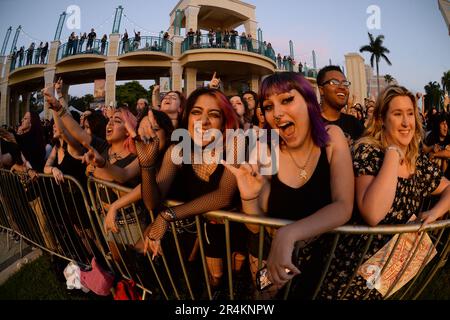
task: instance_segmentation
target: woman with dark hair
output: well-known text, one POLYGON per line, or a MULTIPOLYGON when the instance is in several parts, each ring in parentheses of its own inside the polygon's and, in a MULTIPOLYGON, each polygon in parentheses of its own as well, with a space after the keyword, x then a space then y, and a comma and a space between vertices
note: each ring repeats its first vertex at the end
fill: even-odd
POLYGON ((25 158, 31 165, 33 169, 38 172, 42 172, 45 164, 45 154, 46 156, 45 146, 44 133, 39 116, 36 112, 30 111, 25 113, 20 125, 15 136, 17 142, 25 158))
POLYGON ((83 127, 86 132, 91 136, 96 136, 104 140, 106 139, 106 127, 108 123, 108 119, 104 117, 102 113, 100 112, 94 111, 85 116, 83 122, 83 127))
POLYGON ((173 90, 166 93, 160 101, 159 100, 160 92, 159 85, 155 85, 153 89, 152 98, 152 102, 153 108, 164 112, 168 115, 172 122, 174 128, 178 128, 180 124, 182 114, 184 109, 186 105, 186 99, 182 93, 178 91, 173 90))
POLYGON ((426 138, 424 142, 423 149, 425 153, 429 153, 430 156, 433 160, 441 169, 444 174, 448 179, 450 175, 450 171, 448 165, 448 161, 450 158, 450 137, 448 129, 448 122, 446 114, 442 113, 433 119, 434 122, 432 126, 432 130, 426 138))
MULTIPOLYGON (((237 169, 231 166, 227 166, 236 177, 240 192, 243 212, 252 215, 261 215, 295 221, 275 231, 268 227, 262 260, 267 263, 268 278, 274 285, 266 292, 270 298, 292 278, 296 276, 292 291, 302 297, 312 297, 313 290, 320 278, 320 271, 327 252, 328 241, 320 235, 346 223, 351 217, 354 187, 350 152, 344 135, 339 127, 333 125, 325 126, 321 120, 320 107, 313 88, 305 78, 297 73, 285 72, 269 76, 262 82, 260 90, 260 103, 269 127, 277 130, 281 139, 279 152, 278 171, 274 176, 261 176, 259 166, 246 164, 237 169), (293 251, 296 241, 300 249, 298 257, 293 262, 293 251)), ((258 262, 258 226, 246 225, 252 233, 250 241, 250 262, 252 274, 255 280, 258 262)), ((272 148, 271 152, 278 152, 272 148)))
MULTIPOLYGON (((156 174, 155 165, 156 157, 159 141, 150 127, 141 127, 148 121, 142 121, 138 141, 150 139, 150 144, 137 143, 138 154, 142 175, 142 194, 144 202, 148 210, 155 210, 157 214, 155 221, 147 228, 144 234, 144 252, 149 247, 155 257, 159 253, 162 239, 172 221, 193 226, 194 222, 193 217, 206 212, 231 207, 237 190, 235 178, 230 171, 216 161, 205 162, 203 158, 210 154, 205 152, 214 141, 220 141, 214 133, 220 132, 223 137, 226 129, 238 129, 238 120, 236 114, 226 96, 220 90, 208 88, 201 88, 194 91, 188 98, 181 122, 181 128, 187 129, 187 137, 183 137, 183 146, 187 142, 188 150, 179 148, 180 144, 170 146, 166 152, 160 169, 156 174), (185 202, 180 205, 168 208, 161 205, 162 201, 169 197, 185 202), (203 161, 198 165, 194 160, 195 150, 200 150, 203 161)), ((218 240, 223 232, 223 225, 210 223, 206 223, 206 233, 211 242, 205 246, 211 286, 216 287, 220 285, 223 272, 223 265, 224 243, 218 240)), ((196 237, 185 238, 186 248, 191 248, 196 237)), ((190 252, 185 252, 184 257, 190 256, 190 252)))

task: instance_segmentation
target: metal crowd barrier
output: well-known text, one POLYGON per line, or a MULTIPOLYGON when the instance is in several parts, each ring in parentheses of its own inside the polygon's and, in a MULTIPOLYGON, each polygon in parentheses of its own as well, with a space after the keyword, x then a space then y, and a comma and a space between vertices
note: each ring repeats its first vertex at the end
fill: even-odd
MULTIPOLYGON (((52 176, 40 174, 38 179, 32 183, 22 175, 0 169, 0 227, 7 230, 12 230, 32 244, 52 254, 68 260, 74 260, 82 264, 89 265, 92 256, 102 260, 115 274, 127 279, 133 279, 142 291, 144 299, 214 299, 209 279, 205 251, 206 236, 202 224, 205 218, 223 223, 226 248, 223 279, 226 284, 226 295, 221 299, 258 299, 262 297, 258 292, 243 296, 239 289, 239 282, 233 275, 232 264, 231 239, 233 235, 229 223, 254 224, 259 225, 259 244, 258 269, 262 266, 264 231, 266 227, 281 227, 291 222, 287 220, 250 216, 239 213, 224 211, 214 211, 195 217, 195 224, 187 228, 171 223, 171 227, 162 241, 163 255, 152 260, 150 251, 145 255, 134 247, 142 239, 144 229, 153 219, 153 213, 145 210, 142 203, 137 203, 118 211, 119 234, 105 233, 103 226, 104 218, 110 203, 131 190, 120 185, 91 178, 88 179, 87 192, 73 177, 65 176, 65 183, 58 186, 52 176), (190 254, 185 247, 190 240, 193 245, 190 254), (180 228, 188 231, 179 232, 180 228)), ((438 271, 446 263, 450 250, 450 219, 437 221, 425 227, 420 235, 420 241, 427 234, 432 239, 433 245, 429 250, 416 276, 388 299, 417 299, 438 271), (427 266, 426 262, 434 249, 438 252, 427 266)), ((371 243, 376 235, 416 233, 421 226, 408 224, 406 225, 383 225, 375 227, 348 225, 337 228, 328 234, 332 237, 330 250, 326 257, 326 262, 311 299, 318 299, 340 240, 349 235, 368 235, 367 239, 357 267, 351 272, 345 289, 339 298, 343 298, 356 274, 371 243)), ((397 278, 391 286, 388 293, 392 290, 410 265, 418 249, 416 245, 397 278)), ((287 283, 282 294, 283 299, 289 299, 291 283, 287 283)), ((386 266, 392 258, 392 253, 387 259, 386 266)), ((177 204, 169 200, 169 205, 177 204)), ((368 298, 369 290, 364 298, 368 298)))

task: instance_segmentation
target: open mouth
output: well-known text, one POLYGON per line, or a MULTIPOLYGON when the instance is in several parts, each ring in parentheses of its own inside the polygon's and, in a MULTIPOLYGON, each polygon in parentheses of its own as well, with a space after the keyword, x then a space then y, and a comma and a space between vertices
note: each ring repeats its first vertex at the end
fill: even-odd
POLYGON ((113 132, 113 128, 107 128, 106 133, 106 135, 111 135, 113 132))
POLYGON ((294 133, 295 129, 294 123, 289 121, 281 124, 278 124, 277 127, 280 131, 280 132, 283 136, 288 137, 290 136, 294 133))
POLYGON ((337 93, 337 96, 340 98, 344 98, 345 100, 346 95, 343 93, 337 93))

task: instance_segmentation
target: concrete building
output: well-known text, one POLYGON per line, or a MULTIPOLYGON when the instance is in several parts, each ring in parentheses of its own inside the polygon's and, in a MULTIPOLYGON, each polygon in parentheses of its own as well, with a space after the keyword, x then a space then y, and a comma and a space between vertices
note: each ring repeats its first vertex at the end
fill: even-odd
MULTIPOLYGON (((170 78, 170 89, 182 91, 187 96, 205 81, 210 80, 215 71, 221 80, 225 94, 236 93, 244 88, 257 91, 262 78, 276 71, 275 51, 257 39, 256 7, 238 0, 180 0, 170 14, 170 24, 168 30, 168 37, 158 36, 141 36, 140 42, 131 38, 124 43, 118 30, 109 35, 105 48, 101 48, 100 39, 95 40, 93 48, 70 48, 69 44, 57 40, 50 43, 47 60, 42 64, 18 65, 18 61, 12 57, 0 57, 3 69, 0 73, 0 124, 16 124, 29 108, 30 93, 41 89, 45 86, 50 85, 60 77, 65 81, 63 92, 67 99, 70 85, 93 82, 99 79, 105 79, 105 104, 115 103, 115 97, 116 80, 154 79, 158 84, 160 78, 170 78), (246 35, 252 35, 251 39, 245 39, 239 36, 230 37, 227 44, 224 37, 225 30, 232 30, 243 25, 246 35), (191 27, 193 31, 201 29, 202 36, 198 38, 185 36, 191 27), (222 34, 220 42, 218 36, 211 40, 207 34, 210 28, 222 34), (19 108, 19 100, 25 101, 22 108, 19 108)), ((314 78, 307 78, 313 85, 317 84, 314 78)), ((46 107, 46 118, 51 114, 46 107)))
POLYGON ((355 95, 354 104, 358 103, 363 104, 367 94, 367 81, 365 68, 364 63, 364 58, 360 54, 356 53, 350 53, 345 55, 346 71, 346 75, 347 79, 351 82, 350 91, 350 95, 355 95))
POLYGON ((439 8, 443 16, 445 22, 448 28, 449 34, 450 37, 450 0, 438 0, 438 2, 439 8))

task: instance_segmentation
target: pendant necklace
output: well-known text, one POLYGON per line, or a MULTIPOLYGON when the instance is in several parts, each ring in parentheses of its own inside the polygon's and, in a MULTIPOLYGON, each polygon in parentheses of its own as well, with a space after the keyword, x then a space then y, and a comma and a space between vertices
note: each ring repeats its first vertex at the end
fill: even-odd
POLYGON ((308 177, 308 172, 307 174, 306 168, 308 164, 310 159, 313 152, 314 147, 314 143, 313 143, 306 161, 305 160, 305 164, 303 166, 299 166, 294 159, 294 158, 289 150, 289 148, 286 148, 287 151, 294 164, 299 170, 299 176, 306 181, 308 177))

